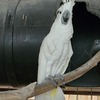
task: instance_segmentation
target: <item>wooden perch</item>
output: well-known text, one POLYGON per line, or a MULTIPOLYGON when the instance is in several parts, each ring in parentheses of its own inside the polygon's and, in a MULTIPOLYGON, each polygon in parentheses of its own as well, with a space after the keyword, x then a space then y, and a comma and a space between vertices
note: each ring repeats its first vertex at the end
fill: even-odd
MULTIPOLYGON (((36 87, 34 83, 33 83, 23 88, 18 90, 14 90, 6 92, 1 92, 0 95, 0 100, 26 100, 30 97, 32 97, 46 92, 55 88, 55 87, 52 83, 51 81, 47 81, 41 84, 36 85, 36 87), (35 90, 34 87, 34 85, 35 86, 35 90)), ((83 65, 80 67, 70 72, 65 74, 64 76, 63 74, 64 79, 64 83, 67 83, 72 81, 80 77, 93 68, 98 64, 99 61, 100 63, 100 50, 96 55, 83 65)), ((55 79, 58 84, 58 86, 62 85, 63 84, 62 80, 57 77, 56 78, 55 76, 54 81, 55 79)))
MULTIPOLYGON (((72 81, 80 77, 93 68, 97 65, 100 60, 100 50, 96 55, 83 65, 80 67, 70 72, 65 74, 64 76, 63 74, 64 79, 64 83, 67 83, 72 81)), ((42 84, 37 85, 35 88, 35 90, 33 94, 31 95, 34 96, 38 95, 44 92, 48 92, 46 91, 51 90, 56 87, 49 81, 47 82, 46 82, 42 84)), ((60 79, 56 77, 55 76, 54 81, 55 79, 58 84, 58 86, 62 85, 63 84, 61 80, 62 79, 60 79)))

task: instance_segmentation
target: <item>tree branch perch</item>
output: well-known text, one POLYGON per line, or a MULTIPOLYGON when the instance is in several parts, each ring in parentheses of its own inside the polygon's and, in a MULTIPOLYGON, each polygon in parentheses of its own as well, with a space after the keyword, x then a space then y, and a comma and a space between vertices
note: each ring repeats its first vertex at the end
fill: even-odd
MULTIPOLYGON (((39 84, 35 86, 35 83, 31 83, 31 84, 25 87, 18 90, 14 90, 5 92, 1 92, 0 95, 0 100, 26 100, 30 97, 32 97, 46 92, 55 88, 55 87, 52 83, 51 81, 47 81, 41 84, 39 84)), ((65 74, 64 76, 63 74, 64 79, 64 83, 67 83, 72 81, 80 77, 93 68, 98 64, 99 61, 100 63, 100 50, 97 54, 96 52, 96 55, 87 62, 80 67, 70 72, 65 74)), ((58 86, 62 85, 63 84, 61 79, 60 79, 56 77, 53 79, 56 80, 58 84, 58 86)))
MULTIPOLYGON (((97 65, 100 60, 100 50, 96 55, 83 65, 80 67, 70 72, 65 74, 64 76, 63 74, 64 79, 64 83, 67 83, 72 81, 80 77, 93 68, 97 65)), ((56 87, 49 81, 47 82, 46 82, 42 84, 37 85, 35 88, 35 90, 33 94, 31 95, 34 96, 39 95, 40 94, 44 92, 42 91, 47 92, 49 90, 51 90, 56 87)), ((62 85, 62 82, 60 78, 59 80, 56 76, 55 78, 56 82, 57 80, 58 86, 62 85)))

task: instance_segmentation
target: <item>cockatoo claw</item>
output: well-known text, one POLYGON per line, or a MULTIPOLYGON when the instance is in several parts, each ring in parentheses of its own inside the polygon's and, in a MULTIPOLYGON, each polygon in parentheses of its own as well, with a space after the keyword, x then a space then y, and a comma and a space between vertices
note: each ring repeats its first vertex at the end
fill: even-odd
POLYGON ((49 75, 46 79, 47 80, 51 81, 53 85, 57 88, 58 87, 58 83, 57 82, 54 78, 56 77, 54 76, 49 75))
POLYGON ((65 87, 65 83, 63 75, 58 75, 52 76, 50 75, 45 79, 51 81, 53 85, 57 88, 58 86, 58 81, 57 83, 56 79, 60 79, 63 85, 61 85, 65 87))
POLYGON ((63 75, 58 74, 58 75, 55 76, 62 81, 62 86, 66 87, 65 86, 65 83, 66 85, 63 75))

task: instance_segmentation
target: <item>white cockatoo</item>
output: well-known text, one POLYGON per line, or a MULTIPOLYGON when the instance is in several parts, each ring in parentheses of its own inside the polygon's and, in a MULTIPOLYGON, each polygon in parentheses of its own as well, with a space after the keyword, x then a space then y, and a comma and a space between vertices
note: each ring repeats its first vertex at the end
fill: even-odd
POLYGON ((100 0, 76 0, 74 1, 81 2, 85 2, 86 4, 87 10, 93 14, 100 18, 100 0))
MULTIPOLYGON (((63 0, 62 3, 61 7, 57 10, 57 15, 55 20, 51 28, 49 33, 44 39, 41 46, 39 56, 38 76, 38 84, 42 83, 47 78, 50 76, 55 77, 53 76, 59 75, 63 75, 67 68, 70 60, 72 56, 73 52, 71 44, 71 39, 73 35, 72 15, 72 12, 74 4, 74 0, 63 0)), ((56 87, 58 88, 49 91, 43 94, 36 96, 35 100, 65 100, 65 98, 61 88, 60 87, 56 87)))

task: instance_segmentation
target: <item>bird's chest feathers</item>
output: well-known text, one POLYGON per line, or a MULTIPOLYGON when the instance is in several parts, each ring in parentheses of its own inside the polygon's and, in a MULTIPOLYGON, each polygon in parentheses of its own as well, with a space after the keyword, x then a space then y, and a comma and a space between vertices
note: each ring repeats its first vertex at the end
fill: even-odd
POLYGON ((71 30, 66 31, 68 30, 62 30, 59 28, 57 29, 59 30, 51 31, 46 38, 46 40, 51 42, 52 44, 52 42, 56 44, 55 45, 59 44, 60 43, 64 43, 69 40, 71 39, 72 35, 72 30, 70 31, 71 30))
POLYGON ((50 33, 49 31, 49 36, 52 37, 57 38, 55 39, 64 38, 62 39, 66 38, 67 40, 71 35, 72 37, 73 31, 73 29, 71 21, 70 20, 68 24, 67 22, 67 25, 60 24, 62 23, 60 21, 58 22, 55 21, 51 28, 50 33))

